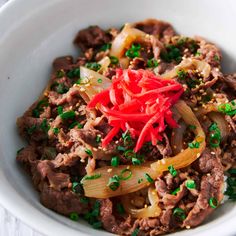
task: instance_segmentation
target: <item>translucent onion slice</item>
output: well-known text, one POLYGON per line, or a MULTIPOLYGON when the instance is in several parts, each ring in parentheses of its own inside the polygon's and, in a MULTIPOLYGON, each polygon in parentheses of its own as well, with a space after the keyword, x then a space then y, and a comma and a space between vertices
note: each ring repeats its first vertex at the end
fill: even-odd
POLYGON ((206 145, 205 140, 205 134, 198 120, 192 111, 190 107, 186 105, 185 101, 179 100, 175 105, 175 107, 180 115, 182 116, 182 118, 187 125, 192 125, 196 126, 196 130, 193 130, 196 136, 193 142, 198 142, 200 143, 199 148, 191 148, 189 147, 181 152, 175 156, 170 158, 164 158, 152 164, 151 163, 151 168, 159 173, 161 173, 165 171, 167 171, 169 166, 172 165, 177 169, 183 168, 189 165, 196 160, 200 156, 206 145))
POLYGON ((177 72, 182 69, 189 69, 198 70, 202 74, 204 79, 208 77, 209 77, 211 69, 210 65, 204 61, 202 61, 195 59, 189 58, 185 58, 187 59, 183 59, 181 63, 178 65, 172 70, 161 75, 164 78, 169 79, 173 78, 177 76, 177 72))
POLYGON ((219 113, 220 112, 210 112, 208 115, 209 118, 214 122, 215 122, 220 130, 222 139, 224 139, 228 136, 229 132, 229 129, 228 124, 224 117, 224 115, 219 113))
POLYGON ((179 126, 178 128, 174 128, 172 132, 171 139, 171 144, 174 155, 175 154, 179 153, 183 148, 183 137, 187 126, 186 125, 182 120, 180 123, 179 121, 179 126))
POLYGON ((117 167, 107 166, 100 168, 96 169, 93 173, 93 175, 97 175, 101 177, 94 179, 86 179, 86 175, 82 180, 84 190, 87 197, 104 198, 114 197, 116 196, 123 195, 134 192, 144 188, 150 185, 148 181, 144 176, 145 173, 148 173, 152 179, 156 179, 158 174, 149 167, 151 166, 130 166, 128 170, 126 165, 121 165, 117 167), (131 177, 125 180, 120 180, 120 186, 114 191, 107 186, 110 178, 116 175, 120 176, 125 169, 127 169, 126 173, 123 173, 123 176, 127 177, 130 173, 131 177), (143 179, 139 184, 138 179, 143 179))
POLYGON ((76 85, 80 87, 80 94, 87 104, 93 97, 93 96, 108 88, 111 84, 111 80, 99 73, 82 66, 80 68, 80 78, 81 76, 80 83, 76 85))
POLYGON ((101 65, 101 68, 99 69, 99 73, 103 73, 107 71, 109 66, 111 62, 110 58, 107 56, 103 58, 97 63, 101 65))
POLYGON ((153 186, 152 187, 150 186, 148 190, 148 197, 151 205, 140 209, 135 209, 131 202, 131 201, 136 197, 131 194, 132 195, 126 195, 121 198, 125 211, 130 214, 133 218, 141 218, 156 217, 160 215, 161 214, 161 210, 159 206, 158 207, 159 202, 159 198, 157 194, 157 192, 153 186))
POLYGON ((146 41, 144 40, 148 37, 147 34, 142 31, 139 30, 134 28, 129 24, 125 24, 125 25, 121 32, 117 35, 112 43, 112 45, 110 53, 111 56, 115 56, 119 58, 121 58, 126 50, 130 48, 131 44, 135 41, 146 41))

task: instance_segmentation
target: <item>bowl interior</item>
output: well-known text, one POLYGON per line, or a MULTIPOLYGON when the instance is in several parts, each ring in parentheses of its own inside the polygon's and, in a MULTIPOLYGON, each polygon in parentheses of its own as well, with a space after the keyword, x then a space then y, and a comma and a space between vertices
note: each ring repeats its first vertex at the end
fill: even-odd
MULTIPOLYGON (((195 1, 191 0, 172 1, 168 0, 122 0, 118 1, 104 0, 89 1, 83 0, 53 0, 47 1, 33 0, 14 0, 7 4, 0 13, 0 69, 1 73, 0 80, 0 107, 1 111, 0 122, 0 180, 1 186, 0 201, 3 205, 28 224, 47 235, 109 235, 109 233, 94 230, 84 222, 75 223, 41 206, 38 200, 38 196, 31 184, 30 180, 15 162, 16 150, 25 145, 18 135, 15 123, 16 117, 20 116, 31 103, 35 101, 46 84, 50 75, 51 63, 55 57, 66 55, 78 56, 79 52, 72 44, 72 40, 79 29, 96 24, 103 27, 120 26, 124 23, 138 21, 148 18, 155 18, 170 21, 179 33, 190 36, 200 35, 216 43, 223 50, 223 70, 228 73, 236 71, 236 45, 234 40, 236 33, 234 24, 235 20, 236 2, 229 0, 227 2, 210 0, 206 1, 202 0, 195 1), (219 18, 219 10, 221 13, 219 18)), ((173 235, 204 235, 222 230, 221 223, 230 227, 224 227, 224 236, 234 232, 232 220, 236 218, 236 207, 230 202, 219 208, 211 217, 208 223, 190 231, 184 231, 173 235)))

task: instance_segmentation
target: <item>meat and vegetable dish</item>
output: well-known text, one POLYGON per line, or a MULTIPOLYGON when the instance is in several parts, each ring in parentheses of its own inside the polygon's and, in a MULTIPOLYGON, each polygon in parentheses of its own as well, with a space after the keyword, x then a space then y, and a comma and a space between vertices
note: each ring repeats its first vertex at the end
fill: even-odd
POLYGON ((177 34, 169 23, 153 19, 148 19, 141 22, 125 24, 121 29, 111 28, 105 31, 98 26, 91 26, 78 32, 74 42, 79 49, 78 57, 65 56, 54 59, 52 75, 46 88, 40 97, 17 121, 19 133, 29 144, 17 152, 17 160, 31 176, 33 184, 39 193, 41 203, 46 207, 77 221, 84 219, 95 228, 102 228, 117 235, 158 235, 198 226, 226 200, 236 200, 236 74, 223 74, 221 70, 221 52, 215 45, 200 37, 190 38, 177 34))

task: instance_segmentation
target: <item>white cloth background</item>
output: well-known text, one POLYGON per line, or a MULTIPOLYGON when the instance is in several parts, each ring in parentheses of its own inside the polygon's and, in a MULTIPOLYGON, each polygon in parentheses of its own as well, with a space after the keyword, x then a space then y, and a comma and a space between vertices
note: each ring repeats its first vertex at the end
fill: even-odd
MULTIPOLYGON (((0 236, 43 236, 43 235, 32 229, 25 224, 20 221, 20 220, 16 218, 10 213, 2 206, 0 204, 0 236)), ((5 3, 9 0, 0 0, 0 7, 2 7, 4 3, 5 3)), ((1 31, 0 34, 1 36, 1 31)))

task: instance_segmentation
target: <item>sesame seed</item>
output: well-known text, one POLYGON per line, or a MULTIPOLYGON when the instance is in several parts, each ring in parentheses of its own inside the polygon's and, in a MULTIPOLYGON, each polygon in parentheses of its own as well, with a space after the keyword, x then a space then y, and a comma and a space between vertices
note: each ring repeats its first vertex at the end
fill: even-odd
POLYGON ((212 151, 211 154, 214 155, 215 155, 215 152, 212 151))
POLYGON ((198 159, 200 157, 200 153, 198 153, 197 156, 198 159))
POLYGON ((80 88, 81 93, 82 92, 86 91, 86 89, 82 87, 83 88, 80 88))
POLYGON ((114 142, 117 144, 120 142, 118 140, 114 142))
POLYGON ((93 147, 93 150, 96 151, 99 149, 93 147))
POLYGON ((127 166, 127 169, 130 169, 130 166, 127 166))
POLYGON ((190 229, 191 228, 188 224, 186 227, 186 229, 190 229))
POLYGON ((145 203, 144 208, 147 208, 147 204, 146 205, 145 203))
POLYGON ((108 173, 112 172, 112 169, 110 167, 107 171, 108 173))
POLYGON ((80 162, 84 163, 86 161, 83 159, 81 159, 80 162))

